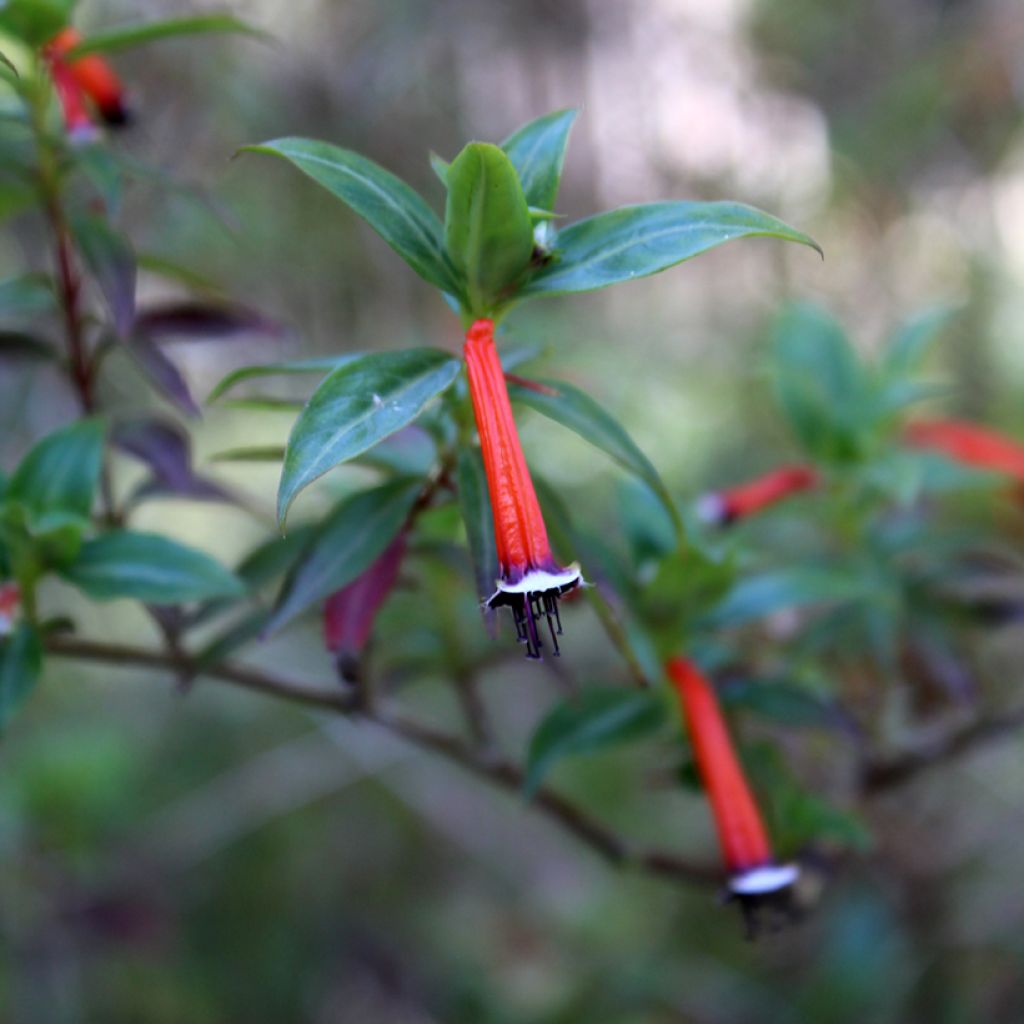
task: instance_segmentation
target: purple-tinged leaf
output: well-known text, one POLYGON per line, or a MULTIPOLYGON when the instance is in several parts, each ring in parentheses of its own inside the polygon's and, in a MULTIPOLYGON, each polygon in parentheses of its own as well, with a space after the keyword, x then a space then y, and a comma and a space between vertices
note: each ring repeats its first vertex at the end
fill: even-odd
POLYGON ((161 495, 172 495, 200 500, 234 501, 233 496, 222 486, 195 473, 192 464, 191 442, 187 434, 174 422, 150 417, 142 417, 117 423, 112 434, 112 441, 121 450, 145 463, 154 475, 134 493, 134 500, 161 495))
POLYGON ((72 223, 72 230, 79 253, 100 290, 110 311, 115 332, 122 340, 129 337, 135 317, 136 263, 134 253, 127 241, 109 227, 104 219, 90 215, 76 218, 72 223))
POLYGON ((277 338, 285 332, 282 325, 247 307, 229 303, 192 300, 166 303, 139 311, 136 321, 136 332, 152 339, 170 339, 216 340, 251 334, 262 334, 277 338))
POLYGON ((157 391, 188 416, 198 417, 201 413, 181 372, 163 353, 156 344, 144 336, 136 335, 129 347, 147 378, 157 391))

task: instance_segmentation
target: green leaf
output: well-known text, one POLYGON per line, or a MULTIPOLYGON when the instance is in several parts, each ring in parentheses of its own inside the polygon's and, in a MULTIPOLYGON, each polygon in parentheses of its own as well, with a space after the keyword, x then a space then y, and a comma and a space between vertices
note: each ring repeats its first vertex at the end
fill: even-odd
POLYGON ((0 52, 0 64, 1 64, 12 72, 15 78, 19 78, 20 76, 16 66, 3 52, 0 52))
POLYGON ((482 316, 492 312, 527 269, 533 250, 533 232, 526 200, 512 163, 499 147, 485 143, 469 143, 452 162, 447 175, 448 188, 445 224, 445 244, 452 263, 465 279, 469 310, 473 315, 482 316))
POLYGON ((807 450, 818 458, 845 461, 856 458, 862 449, 862 435, 873 425, 877 412, 875 398, 865 371, 839 323, 825 309, 809 303, 794 303, 785 309, 776 323, 774 348, 775 384, 778 400, 794 432, 807 450))
POLYGON ((278 518, 282 523, 294 498, 302 489, 335 466, 369 449, 416 418, 428 403, 452 384, 460 369, 460 361, 438 350, 421 348, 363 356, 338 368, 322 382, 296 421, 290 436, 278 494, 278 518))
POLYGON ((8 33, 17 37, 33 48, 39 47, 50 40, 68 22, 75 0, 7 0, 0 7, 0 31, 8 33))
POLYGON ((316 603, 354 580, 380 556, 402 528, 422 487, 421 480, 399 479, 342 500, 321 525, 316 536, 304 552, 286 581, 274 610, 265 628, 266 634, 275 631, 316 603))
POLYGON ((22 505, 37 529, 43 529, 56 524, 56 519, 68 516, 85 521, 89 517, 102 466, 105 425, 100 419, 92 418, 78 421, 45 437, 30 450, 12 476, 5 496, 6 500, 22 505))
POLYGON ((320 141, 297 138, 282 138, 243 149, 282 157, 340 199, 362 218, 425 280, 447 292, 457 294, 459 289, 445 252, 441 225, 436 215, 410 186, 372 161, 354 152, 320 141))
POLYGON ((49 278, 42 274, 33 273, 0 281, 0 318, 9 319, 28 317, 51 311, 55 305, 55 299, 49 278))
POLYGON ((574 698, 559 703, 543 720, 531 739, 524 782, 524 791, 529 797, 534 794, 553 765, 565 757, 597 751, 649 735, 662 726, 667 717, 664 701, 657 692, 618 688, 591 688, 574 698))
POLYGON ((225 567, 205 553, 158 535, 125 530, 116 530, 84 543, 76 560, 63 573, 68 580, 94 599, 134 598, 149 603, 167 605, 212 598, 241 596, 245 592, 241 581, 225 567))
POLYGON ((461 448, 458 454, 457 479, 459 505, 465 527, 478 595, 482 601, 490 597, 494 591, 499 572, 496 550, 493 521, 485 473, 480 451, 475 448, 461 448))
POLYGON ((42 646, 38 633, 26 621, 17 626, 11 635, 0 639, 0 729, 5 728, 11 717, 37 683, 42 667, 42 646))
POLYGON ((947 305, 926 310, 910 318, 899 327, 889 340, 885 348, 880 369, 886 377, 910 375, 918 370, 929 348, 949 325, 957 311, 947 305))
POLYGON ((342 355, 281 362, 243 367, 230 372, 216 385, 207 398, 207 403, 212 403, 239 384, 247 380, 271 376, 287 376, 313 374, 323 375, 360 357, 357 352, 342 355))
POLYGON ((727 683, 720 691, 723 706, 736 707, 755 713, 763 718, 782 723, 789 727, 802 727, 835 729, 847 726, 848 722, 836 706, 803 687, 772 680, 745 679, 727 683))
POLYGON ((173 37, 215 33, 239 33, 261 38, 267 38, 267 34, 231 15, 203 15, 177 18, 125 26, 91 34, 71 50, 67 56, 70 61, 91 53, 110 53, 173 37))
POLYGON ((741 625, 785 609, 820 603, 834 603, 860 599, 866 597, 871 587, 865 578, 834 570, 795 568, 749 576, 739 581, 719 603, 712 608, 705 620, 705 624, 716 627, 729 627, 741 625))
POLYGON ((429 155, 429 160, 431 168, 441 183, 447 187, 447 175, 451 164, 432 151, 429 155))
POLYGON ((656 469, 623 428, 597 401, 581 390, 569 384, 544 379, 534 382, 538 387, 531 387, 523 383, 509 382, 509 393, 513 401, 524 404, 568 428, 608 455, 625 469, 645 482, 664 505, 679 536, 684 532, 676 506, 656 469))
POLYGON ((93 215, 76 217, 72 222, 72 231, 79 251, 88 269, 94 278, 110 311, 116 335, 124 340, 130 334, 135 315, 136 265, 134 253, 127 241, 110 227, 104 218, 93 215))
POLYGON ((519 177, 528 205, 549 211, 554 209, 561 176, 568 137, 578 112, 576 109, 566 109, 545 115, 525 125, 502 142, 501 147, 509 157, 519 177))
POLYGON ((762 211, 739 203, 675 201, 619 208, 570 225, 559 233, 555 260, 538 271, 520 291, 521 298, 588 291, 657 273, 728 241, 745 237, 766 236, 803 244, 821 251, 812 239, 762 211))

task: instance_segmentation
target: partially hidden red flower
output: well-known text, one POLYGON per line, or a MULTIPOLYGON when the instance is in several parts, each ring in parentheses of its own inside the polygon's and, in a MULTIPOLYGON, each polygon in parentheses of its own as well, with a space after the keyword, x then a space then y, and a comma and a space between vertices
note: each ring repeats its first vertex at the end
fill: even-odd
POLYGON ((405 534, 401 533, 375 562, 355 580, 329 597, 324 605, 323 628, 325 647, 334 655, 339 673, 347 682, 359 682, 361 658, 371 635, 377 614, 396 583, 406 548, 405 534))
POLYGON ((97 131, 86 105, 83 91, 71 72, 68 64, 57 55, 50 55, 48 59, 51 76, 61 109, 66 133, 72 143, 82 143, 91 141, 96 137, 97 131))
POLYGON ((486 602, 489 607, 510 606, 520 642, 527 644, 527 657, 539 658, 544 641, 537 623, 545 617, 554 655, 559 653, 557 637, 562 631, 558 605, 559 597, 577 587, 582 580, 578 565, 563 567, 554 560, 541 511, 514 422, 503 370, 495 347, 493 320, 478 319, 467 332, 464 349, 470 392, 490 497, 500 574, 494 593, 486 602))
POLYGON ((19 608, 21 597, 20 590, 17 584, 13 582, 0 583, 0 636, 5 636, 11 632, 19 608))
POLYGON ((1024 482, 1024 445, 1009 437, 970 421, 944 418, 912 421, 905 426, 903 434, 905 443, 913 447, 938 451, 957 461, 977 468, 999 472, 1024 482))
POLYGON ((726 525, 755 514, 776 503, 795 494, 814 488, 820 479, 815 469, 805 465, 786 465, 733 488, 704 495, 699 501, 697 509, 699 517, 704 521, 720 525, 726 525))
POLYGON ((698 770, 710 803, 728 875, 727 885, 730 898, 739 900, 752 932, 756 929, 758 913, 764 908, 788 914, 792 913, 791 890, 800 873, 795 865, 776 863, 764 823, 726 727, 714 689, 698 668, 686 658, 674 657, 667 662, 666 669, 679 697, 698 770))
POLYGON ((82 41, 82 35, 76 30, 69 27, 62 30, 50 43, 47 49, 52 58, 62 62, 81 91, 90 100, 105 123, 111 126, 121 126, 129 121, 122 82, 106 60, 96 54, 91 54, 69 61, 65 56, 82 41))

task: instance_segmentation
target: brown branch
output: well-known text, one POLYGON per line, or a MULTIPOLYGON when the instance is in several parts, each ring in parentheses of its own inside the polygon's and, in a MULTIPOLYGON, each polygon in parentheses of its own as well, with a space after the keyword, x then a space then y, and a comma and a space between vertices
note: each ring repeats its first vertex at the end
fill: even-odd
MULTIPOLYGON (((204 676, 291 702, 337 713, 352 714, 352 702, 345 694, 231 663, 203 666, 184 656, 125 645, 96 642, 64 637, 51 637, 46 643, 50 655, 120 665, 169 670, 179 678, 193 679, 204 676)), ((533 796, 531 805, 594 850, 613 866, 632 868, 651 875, 692 883, 712 884, 720 880, 720 873, 713 867, 691 863, 669 852, 635 848, 611 829, 560 794, 544 786, 533 796)), ((509 759, 476 749, 464 739, 393 713, 373 710, 361 716, 414 745, 433 752, 509 792, 522 793, 524 769, 509 759)))
POLYGON ((962 727, 915 750, 887 758, 868 760, 862 769, 861 787, 864 794, 873 794, 903 785, 928 770, 961 756, 990 741, 1008 738, 1024 727, 1024 706, 1001 715, 982 719, 962 727))

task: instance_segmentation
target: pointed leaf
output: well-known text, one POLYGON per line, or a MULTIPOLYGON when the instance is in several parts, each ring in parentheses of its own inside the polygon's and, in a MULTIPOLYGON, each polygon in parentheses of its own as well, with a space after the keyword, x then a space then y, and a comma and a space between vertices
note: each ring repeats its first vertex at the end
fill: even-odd
POLYGON ((460 362, 443 352, 422 348, 364 356, 338 368, 323 381, 298 418, 290 436, 278 494, 278 518, 283 522, 292 501, 301 490, 335 466, 369 449, 413 420, 430 401, 450 386, 460 370, 460 362))
POLYGON ((136 266, 134 253, 126 241, 109 227, 105 220, 97 216, 81 216, 72 221, 72 229, 79 252, 101 291, 111 314, 115 331, 119 337, 126 338, 130 333, 135 313, 136 266))
POLYGON ((484 468, 479 448, 464 448, 459 450, 457 466, 457 481, 459 505, 465 527, 478 596, 483 602, 494 592, 499 573, 495 542, 494 528, 484 468))
POLYGON ((501 145, 516 169, 528 204, 550 212, 555 206, 569 134, 578 112, 575 108, 553 112, 532 121, 508 137, 501 145))
POLYGON ((910 318, 901 325, 889 340, 884 352, 881 368, 887 376, 905 376, 917 371, 928 349, 948 326, 957 311, 947 305, 926 310, 910 318))
POLYGON ((216 385, 207 398, 207 403, 212 403, 240 383, 250 379, 271 376, 282 376, 312 374, 324 376, 331 371, 360 357, 362 353, 348 353, 342 355, 281 362, 243 367, 229 373, 216 385))
POLYGON ((68 52, 67 59, 73 60, 91 53, 110 53, 173 37, 213 33, 239 33, 266 39, 266 34, 238 18, 228 15, 199 15, 125 26, 91 34, 68 52))
POLYGON ((63 572, 67 578, 89 596, 98 600, 133 598, 150 603, 164 605, 221 597, 241 596, 245 592, 241 581, 227 569, 208 555, 159 535, 120 530, 110 532, 83 544, 76 561, 63 572))
POLYGON ((445 224, 445 244, 452 263, 465 280, 470 311, 478 317, 490 313, 528 267, 533 249, 533 233, 527 205, 516 173, 508 157, 498 147, 483 143, 469 143, 453 161, 447 175, 448 188, 445 224))
POLYGON ((459 290, 445 253, 441 225, 436 215, 410 186, 372 161, 354 152, 320 141, 297 138, 282 138, 255 146, 245 147, 245 151, 265 153, 286 159, 345 203, 368 223, 424 279, 445 291, 456 294, 459 290))
POLYGON ((11 477, 5 495, 6 500, 20 503, 36 523, 59 512, 85 521, 89 517, 101 470, 105 427, 101 420, 93 418, 78 421, 45 437, 29 451, 11 477))
POLYGON ((438 154, 432 152, 428 155, 431 168, 441 183, 447 187, 447 177, 450 163, 439 156, 438 154))
POLYGON ((593 688, 556 706, 543 720, 531 739, 527 762, 524 790, 529 797, 534 794, 553 765, 568 756, 590 753, 649 735, 657 730, 667 719, 664 701, 657 692, 618 688, 593 688))
POLYGON ((818 248, 812 239, 764 212, 740 203, 676 201, 625 207, 580 221, 560 231, 555 260, 537 272, 520 292, 521 297, 562 294, 592 290, 657 273, 730 240, 763 235, 818 248))
POLYGON ((633 473, 647 484, 663 504, 678 532, 683 530, 676 506, 656 469, 618 422, 591 396, 567 383, 548 380, 532 381, 517 381, 513 378, 508 385, 512 401, 526 405, 568 428, 608 455, 627 471, 633 473))
POLYGON ((321 525, 316 536, 299 560, 285 584, 265 632, 273 632, 334 592, 346 586, 367 569, 383 552, 401 530, 422 487, 422 481, 403 479, 390 482, 372 490, 361 492, 342 501, 321 525))
POLYGON ((192 395, 188 384, 180 370, 163 352, 158 345, 144 335, 135 335, 128 346, 131 353, 153 387, 187 416, 200 417, 201 411, 192 395))
POLYGON ((191 300, 166 303, 139 311, 136 320, 136 332, 154 339, 174 338, 207 340, 258 334, 278 337, 282 332, 282 327, 259 312, 241 305, 221 302, 191 300))
POLYGON ((38 633, 27 622, 23 622, 8 636, 0 638, 0 731, 5 727, 13 714, 37 683, 42 667, 42 646, 38 633))

